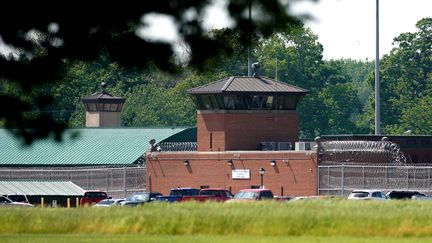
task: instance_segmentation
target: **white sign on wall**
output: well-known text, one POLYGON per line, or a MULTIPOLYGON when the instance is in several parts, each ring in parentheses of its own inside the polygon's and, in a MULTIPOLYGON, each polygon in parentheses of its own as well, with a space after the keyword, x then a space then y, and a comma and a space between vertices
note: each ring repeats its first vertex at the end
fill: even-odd
POLYGON ((232 170, 232 179, 250 179, 250 170, 248 169, 234 169, 236 170, 232 170))

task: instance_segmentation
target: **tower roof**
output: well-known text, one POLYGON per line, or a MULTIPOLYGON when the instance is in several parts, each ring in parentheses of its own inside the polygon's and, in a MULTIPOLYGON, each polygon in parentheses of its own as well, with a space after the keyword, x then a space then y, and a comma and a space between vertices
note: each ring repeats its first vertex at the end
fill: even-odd
POLYGON ((85 103, 123 103, 125 102, 125 98, 123 97, 114 96, 108 93, 102 92, 103 93, 98 92, 93 94, 92 95, 83 97, 82 100, 85 103))
POLYGON ((291 94, 306 95, 309 91, 286 83, 277 81, 266 77, 248 77, 232 76, 234 77, 229 77, 195 88, 189 89, 188 93, 193 95, 196 94, 207 94, 230 93, 257 93, 264 94, 268 93, 291 94))

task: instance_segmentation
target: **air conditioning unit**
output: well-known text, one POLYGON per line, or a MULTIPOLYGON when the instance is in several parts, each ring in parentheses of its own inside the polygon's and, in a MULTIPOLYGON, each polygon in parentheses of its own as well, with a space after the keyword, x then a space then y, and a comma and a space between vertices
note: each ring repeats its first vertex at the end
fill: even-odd
POLYGON ((313 148, 316 144, 315 142, 296 142, 295 145, 295 150, 297 151, 312 150, 313 148))
POLYGON ((265 141, 267 142, 261 142, 261 149, 264 151, 272 151, 277 150, 277 142, 271 142, 265 141))
POLYGON ((278 142, 278 150, 291 150, 292 146, 290 142, 278 142))

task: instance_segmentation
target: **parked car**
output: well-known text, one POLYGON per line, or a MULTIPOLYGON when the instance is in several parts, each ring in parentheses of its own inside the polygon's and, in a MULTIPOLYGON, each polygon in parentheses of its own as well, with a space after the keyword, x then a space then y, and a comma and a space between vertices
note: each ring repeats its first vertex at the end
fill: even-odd
POLYGON ((378 190, 353 190, 348 197, 349 200, 386 200, 388 199, 386 195, 382 191, 378 190))
POLYGON ((412 196, 421 197, 426 197, 426 195, 417 191, 392 191, 387 193, 387 197, 390 199, 411 199, 414 197, 412 196))
POLYGON ((153 201, 156 197, 161 196, 162 196, 162 194, 158 192, 136 192, 127 197, 124 201, 119 204, 122 206, 134 206, 141 205, 145 203, 153 201))
POLYGON ((26 195, 22 195, 14 194, 12 195, 6 195, 6 197, 15 202, 20 202, 29 203, 29 201, 26 195))
POLYGON ((156 197, 155 201, 172 202, 176 202, 180 201, 183 197, 184 196, 194 196, 199 195, 200 189, 194 188, 174 188, 170 190, 170 195, 166 196, 160 196, 156 197))
POLYGON ((422 194, 415 194, 417 195, 413 195, 411 199, 414 200, 432 200, 432 196, 430 196, 422 194))
POLYGON ((107 196, 106 192, 100 191, 86 191, 83 196, 80 200, 80 205, 82 206, 86 205, 90 206, 95 204, 102 200, 111 198, 107 196))
POLYGON ((122 202, 126 199, 104 199, 93 205, 93 207, 104 207, 119 206, 121 202, 122 202))
POLYGON ((290 196, 274 196, 274 200, 276 201, 280 201, 282 202, 286 201, 290 201, 294 199, 294 197, 290 196))
POLYGON ((8 198, 3 196, 0 196, 0 207, 33 207, 33 205, 29 203, 21 202, 15 202, 8 198))
POLYGON ((235 194, 233 199, 227 201, 227 202, 236 201, 243 201, 260 200, 273 199, 274 197, 272 191, 268 189, 244 189, 235 194))
POLYGON ((225 189, 221 188, 207 188, 205 189, 201 189, 198 195, 192 196, 184 196, 179 200, 182 201, 196 201, 201 202, 210 201, 223 202, 232 198, 233 198, 233 196, 231 192, 225 189))
POLYGON ((320 200, 330 198, 327 196, 320 196, 315 195, 311 196, 298 196, 294 197, 291 201, 305 201, 316 200, 320 200))

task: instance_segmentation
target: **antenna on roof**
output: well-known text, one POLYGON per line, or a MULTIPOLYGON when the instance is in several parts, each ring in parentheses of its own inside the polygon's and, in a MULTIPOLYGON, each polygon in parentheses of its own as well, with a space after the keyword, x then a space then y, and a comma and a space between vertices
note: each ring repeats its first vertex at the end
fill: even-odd
POLYGON ((276 66, 276 71, 275 75, 276 85, 275 104, 275 120, 277 123, 278 115, 277 117, 278 113, 278 60, 276 56, 276 64, 275 62, 276 66))
POLYGON ((252 67, 253 73, 253 77, 259 77, 259 72, 260 66, 259 62, 256 62, 251 65, 252 67))
POLYGON ((253 0, 249 0, 249 28, 248 45, 248 77, 250 77, 252 76, 252 72, 251 67, 252 69, 251 51, 251 35, 252 29, 251 12, 251 1, 253 0))
POLYGON ((101 93, 106 93, 107 83, 105 82, 101 82, 100 86, 101 88, 101 93))

